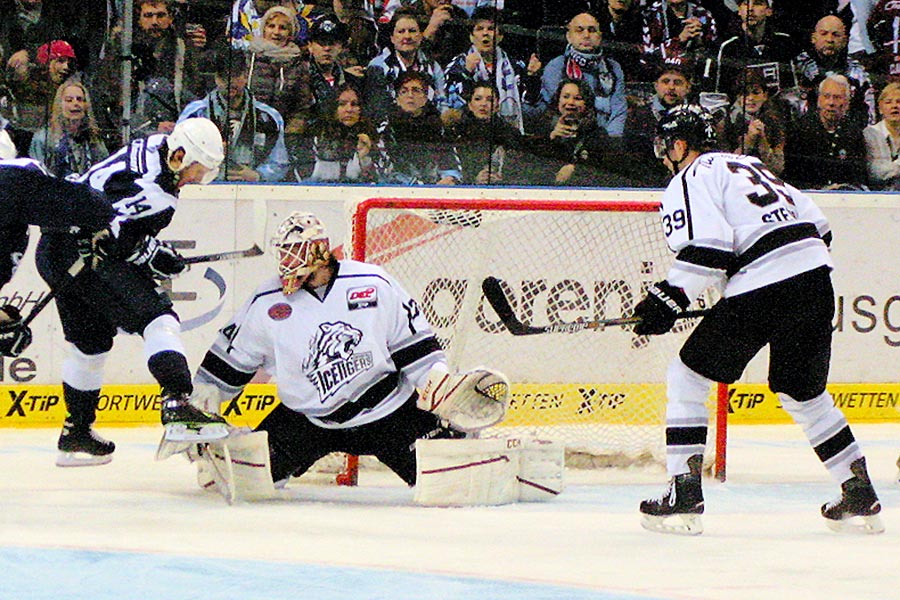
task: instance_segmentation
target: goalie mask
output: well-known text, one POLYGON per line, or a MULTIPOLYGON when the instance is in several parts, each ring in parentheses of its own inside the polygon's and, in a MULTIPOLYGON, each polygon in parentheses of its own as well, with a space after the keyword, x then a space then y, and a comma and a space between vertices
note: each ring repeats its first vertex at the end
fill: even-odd
POLYGON ((283 293, 288 296, 300 289, 310 274, 319 268, 327 265, 331 261, 330 245, 325 225, 312 213, 294 212, 280 225, 272 241, 272 245, 275 250, 283 293))

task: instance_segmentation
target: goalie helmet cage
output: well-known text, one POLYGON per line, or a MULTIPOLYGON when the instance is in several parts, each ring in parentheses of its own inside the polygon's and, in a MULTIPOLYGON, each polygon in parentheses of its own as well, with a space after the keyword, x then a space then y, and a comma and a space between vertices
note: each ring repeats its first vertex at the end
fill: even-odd
MULTIPOLYGON (((682 320, 665 336, 635 336, 629 327, 609 327, 604 330, 512 336, 483 297, 481 283, 487 275, 498 278, 519 320, 530 325, 552 325, 629 315, 650 284, 664 278, 674 259, 661 232, 657 203, 589 200, 544 201, 522 200, 372 198, 349 205, 352 257, 382 266, 406 288, 424 312, 446 352, 452 368, 466 370, 482 364, 506 373, 514 387, 509 412, 501 424, 482 433, 482 437, 535 437, 557 441, 566 445, 567 465, 578 468, 665 464, 665 372, 697 319, 682 320)), ((727 386, 719 384, 711 392, 709 403, 711 419, 705 464, 724 481, 727 404, 727 386)), ((359 463, 351 456, 339 477, 343 483, 355 483, 359 463)), ((693 307, 706 309, 715 301, 715 292, 709 289, 693 307)))

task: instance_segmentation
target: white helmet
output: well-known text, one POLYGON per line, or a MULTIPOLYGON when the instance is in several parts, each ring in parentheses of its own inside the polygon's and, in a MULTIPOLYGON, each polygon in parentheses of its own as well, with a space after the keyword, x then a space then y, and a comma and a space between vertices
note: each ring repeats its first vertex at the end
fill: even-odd
POLYGON ((219 130, 211 120, 201 117, 193 117, 177 123, 167 140, 168 150, 167 159, 171 161, 173 155, 178 149, 183 149, 185 153, 179 171, 185 169, 196 161, 210 170, 200 182, 206 184, 214 180, 218 174, 219 166, 224 159, 224 144, 219 130))
POLYGON ((17 150, 8 132, 4 129, 0 129, 0 160, 14 159, 17 155, 17 150))
POLYGON ((324 224, 313 214, 299 211, 291 214, 279 227, 271 241, 278 264, 283 293, 287 295, 294 293, 301 287, 308 275, 317 269, 328 264, 331 259, 330 244, 324 224))

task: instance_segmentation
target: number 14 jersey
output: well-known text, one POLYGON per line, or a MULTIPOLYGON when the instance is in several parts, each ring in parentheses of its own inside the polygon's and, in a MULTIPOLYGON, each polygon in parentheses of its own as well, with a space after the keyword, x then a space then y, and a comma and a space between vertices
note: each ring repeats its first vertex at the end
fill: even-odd
POLYGON ((809 197, 777 177, 756 157, 713 152, 701 155, 689 166, 673 177, 664 193, 660 212, 667 243, 676 254, 676 259, 666 278, 669 282, 683 289, 692 301, 710 285, 718 286, 726 297, 739 295, 823 266, 833 267, 827 246, 831 238, 830 227, 823 213, 809 197))

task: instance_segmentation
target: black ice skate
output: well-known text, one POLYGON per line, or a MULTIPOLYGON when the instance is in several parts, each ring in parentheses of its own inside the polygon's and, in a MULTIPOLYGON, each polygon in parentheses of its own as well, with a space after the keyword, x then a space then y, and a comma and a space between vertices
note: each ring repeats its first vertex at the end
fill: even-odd
POLYGON ((228 436, 228 428, 226 422, 221 416, 203 411, 191 404, 187 394, 172 394, 164 397, 162 401, 161 416, 161 422, 165 428, 164 439, 168 441, 179 442, 204 442, 223 438, 228 436))
POLYGON ((853 533, 876 534, 884 532, 884 526, 878 514, 881 510, 881 505, 867 472, 865 458, 859 458, 851 464, 850 469, 854 476, 842 484, 842 493, 841 497, 822 506, 821 512, 829 528, 839 533, 853 533))
POLYGON ((58 440, 58 449, 60 453, 55 464, 60 467, 92 466, 110 463, 116 446, 113 442, 106 440, 97 434, 90 426, 84 427, 77 427, 67 420, 64 424, 63 429, 58 440))
POLYGON ((661 497, 641 501, 640 510, 643 515, 641 524, 646 530, 682 535, 697 535, 703 532, 702 522, 700 516, 704 511, 704 504, 701 481, 702 455, 697 454, 688 459, 689 473, 678 475, 670 479, 666 490, 661 497))

